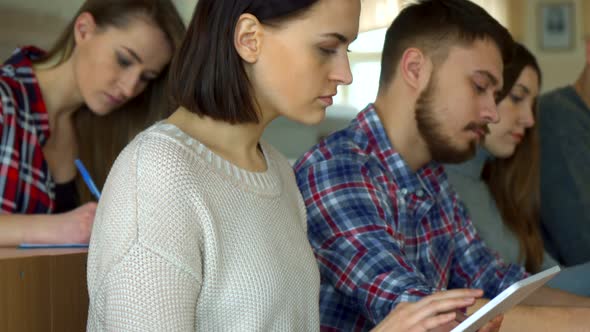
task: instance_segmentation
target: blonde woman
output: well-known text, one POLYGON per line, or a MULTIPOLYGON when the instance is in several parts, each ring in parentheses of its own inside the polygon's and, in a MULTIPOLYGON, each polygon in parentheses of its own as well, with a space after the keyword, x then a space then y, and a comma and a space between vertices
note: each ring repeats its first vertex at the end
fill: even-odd
POLYGON ((173 4, 168 0, 87 0, 52 49, 47 52, 31 46, 17 49, 0 69, 0 172, 3 176, 0 185, 0 246, 11 246, 24 242, 47 243, 88 243, 96 206, 77 172, 74 161, 80 158, 86 165, 100 188, 116 156, 134 135, 149 124, 163 117, 162 83, 166 77, 167 66, 185 31, 184 25, 173 4))

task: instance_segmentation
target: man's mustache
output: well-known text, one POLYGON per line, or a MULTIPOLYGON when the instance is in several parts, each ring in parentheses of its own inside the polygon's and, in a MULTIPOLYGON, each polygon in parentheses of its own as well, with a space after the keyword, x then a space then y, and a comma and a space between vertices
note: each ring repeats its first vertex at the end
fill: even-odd
POLYGON ((491 132, 490 131, 487 124, 478 124, 474 122, 470 122, 464 129, 464 130, 469 131, 473 130, 473 131, 477 130, 481 130, 483 131, 485 135, 487 135, 491 132))

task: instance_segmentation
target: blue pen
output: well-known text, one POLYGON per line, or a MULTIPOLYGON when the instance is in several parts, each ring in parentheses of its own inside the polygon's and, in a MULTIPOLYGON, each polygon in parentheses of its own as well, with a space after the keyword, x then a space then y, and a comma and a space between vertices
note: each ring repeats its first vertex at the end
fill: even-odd
POLYGON ((80 159, 75 159, 75 164, 81 174, 82 177, 84 181, 87 185, 90 191, 96 198, 98 201, 100 198, 100 193, 96 186, 95 185, 87 170, 80 159))
POLYGON ((21 249, 36 249, 57 248, 88 248, 89 246, 88 244, 78 243, 55 244, 48 244, 26 243, 22 243, 16 248, 21 249))

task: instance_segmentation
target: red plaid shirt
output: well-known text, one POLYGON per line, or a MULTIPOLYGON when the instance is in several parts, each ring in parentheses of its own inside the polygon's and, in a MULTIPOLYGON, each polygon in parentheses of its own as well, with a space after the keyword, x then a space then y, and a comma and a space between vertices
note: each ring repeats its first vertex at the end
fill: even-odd
POLYGON ((47 112, 38 83, 32 68, 32 61, 43 55, 43 51, 33 47, 26 47, 16 50, 13 54, 0 68, 0 213, 21 213, 26 214, 51 213, 54 207, 54 183, 49 171, 42 149, 49 136, 49 125, 47 112))

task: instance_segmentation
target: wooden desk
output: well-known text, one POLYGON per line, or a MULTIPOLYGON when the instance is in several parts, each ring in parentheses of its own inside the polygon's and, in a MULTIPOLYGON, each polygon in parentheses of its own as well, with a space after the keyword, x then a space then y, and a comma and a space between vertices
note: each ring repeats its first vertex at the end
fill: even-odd
POLYGON ((16 331, 20 332, 53 331, 67 332, 85 331, 86 325, 88 305, 88 297, 86 279, 86 269, 87 249, 24 249, 0 248, 0 331, 16 331))

